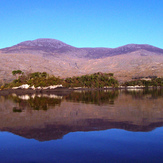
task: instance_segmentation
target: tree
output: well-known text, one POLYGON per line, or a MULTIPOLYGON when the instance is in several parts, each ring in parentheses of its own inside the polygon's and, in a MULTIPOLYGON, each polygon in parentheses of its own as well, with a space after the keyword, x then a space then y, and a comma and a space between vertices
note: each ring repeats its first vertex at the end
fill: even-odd
POLYGON ((12 74, 15 76, 16 76, 17 80, 21 74, 22 74, 24 73, 20 70, 15 70, 11 72, 13 73, 12 74))

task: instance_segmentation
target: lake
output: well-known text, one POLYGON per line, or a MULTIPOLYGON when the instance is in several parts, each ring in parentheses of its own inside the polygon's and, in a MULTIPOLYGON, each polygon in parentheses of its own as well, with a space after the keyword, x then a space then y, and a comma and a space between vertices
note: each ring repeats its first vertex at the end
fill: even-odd
POLYGON ((40 162, 120 162, 163 162, 163 92, 162 88, 157 90, 121 90, 113 91, 109 90, 101 91, 75 91, 68 94, 59 92, 54 94, 13 94, 5 96, 0 96, 0 162, 4 163, 9 162, 29 162, 33 163, 40 162))

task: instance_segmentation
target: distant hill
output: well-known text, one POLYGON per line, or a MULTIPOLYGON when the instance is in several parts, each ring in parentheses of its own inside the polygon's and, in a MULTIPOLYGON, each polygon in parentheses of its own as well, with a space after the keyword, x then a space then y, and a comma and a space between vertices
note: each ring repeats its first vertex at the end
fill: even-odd
POLYGON ((63 77, 93 73, 98 72, 113 72, 117 78, 121 81, 132 79, 133 77, 144 76, 163 76, 163 49, 158 48, 150 45, 144 44, 130 44, 115 48, 78 48, 67 44, 55 39, 37 39, 32 41, 26 41, 10 47, 0 49, 0 66, 1 64, 0 73, 0 80, 4 82, 4 79, 8 81, 13 79, 11 71, 19 69, 27 73, 30 72, 39 71, 43 72, 44 71, 57 76, 63 77))

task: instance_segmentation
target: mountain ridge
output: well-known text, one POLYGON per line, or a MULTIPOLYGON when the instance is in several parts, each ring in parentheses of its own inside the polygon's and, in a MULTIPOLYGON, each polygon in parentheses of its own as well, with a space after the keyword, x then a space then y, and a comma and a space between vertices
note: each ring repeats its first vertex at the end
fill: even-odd
POLYGON ((163 54, 163 49, 151 45, 145 44, 129 44, 114 48, 100 47, 91 48, 89 47, 78 48, 67 44, 63 42, 56 39, 41 38, 41 39, 32 40, 22 42, 10 47, 5 47, 7 48, 0 49, 3 53, 7 53, 20 52, 24 50, 40 50, 44 52, 54 53, 57 52, 63 53, 68 52, 76 52, 84 50, 87 55, 84 55, 84 57, 92 59, 95 58, 100 58, 108 56, 118 55, 135 51, 140 50, 146 50, 150 52, 156 52, 161 54, 162 56, 163 54), (95 54, 98 53, 98 55, 95 54))
POLYGON ((12 75, 12 71, 19 69, 26 73, 29 72, 45 71, 50 74, 57 76, 63 77, 77 76, 99 72, 114 73, 118 80, 122 81, 129 80, 135 77, 144 76, 154 76, 163 77, 163 49, 155 47, 151 45, 145 44, 129 44, 115 48, 105 48, 101 47, 93 48, 78 48, 67 44, 61 41, 54 39, 42 39, 38 39, 31 41, 26 41, 22 42, 10 47, 0 49, 0 82, 3 80, 7 81, 15 79, 12 75))
MULTIPOLYGON (((30 42, 35 44, 38 43, 55 43, 53 44, 57 43, 61 43, 72 47, 74 47, 76 46, 72 46, 57 39, 49 38, 38 38, 38 39, 23 41, 17 44, 16 44, 12 46, 20 45, 24 45, 22 44, 30 45, 25 43, 28 43, 30 42)), ((148 47, 150 46, 152 48, 156 48, 161 49, 161 48, 147 44, 139 44, 132 43, 128 44, 120 46, 114 48, 104 47, 91 47, 93 48, 102 48, 115 49, 121 47, 125 47, 125 46, 129 47, 133 47, 138 46, 136 47, 144 46, 148 46, 148 47)), ((77 48, 90 48, 90 47, 75 47, 77 48)), ((0 49, 2 49, 9 48, 7 47, 3 48, 0 49)), ((11 45, 10 47, 12 47, 11 45)))

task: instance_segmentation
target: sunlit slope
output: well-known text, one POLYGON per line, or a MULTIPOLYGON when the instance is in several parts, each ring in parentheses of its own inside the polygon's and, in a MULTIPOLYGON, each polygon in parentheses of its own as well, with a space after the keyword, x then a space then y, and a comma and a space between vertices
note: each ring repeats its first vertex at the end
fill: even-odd
POLYGON ((6 80, 8 81, 14 78, 11 72, 14 70, 19 69, 25 72, 45 71, 50 74, 57 76, 64 77, 72 76, 98 72, 113 72, 119 80, 128 80, 133 77, 142 76, 154 76, 163 77, 163 49, 158 48, 150 45, 145 45, 131 44, 116 48, 77 48, 64 43, 58 40, 52 39, 38 39, 33 41, 26 41, 18 44, 11 47, 5 48, 0 50, 0 80, 6 80))

